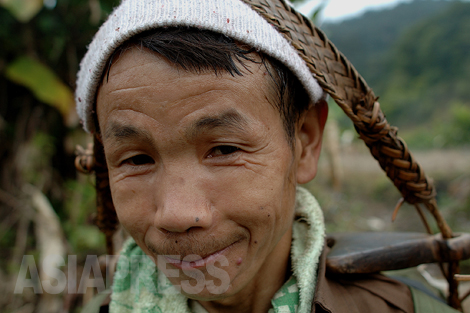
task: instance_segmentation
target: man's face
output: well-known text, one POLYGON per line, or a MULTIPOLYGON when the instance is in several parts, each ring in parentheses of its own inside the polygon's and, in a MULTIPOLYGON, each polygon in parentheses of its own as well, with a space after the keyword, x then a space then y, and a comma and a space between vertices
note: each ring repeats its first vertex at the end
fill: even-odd
POLYGON ((206 281, 215 279, 207 272, 207 267, 214 264, 228 274, 230 286, 222 296, 215 296, 206 288, 191 298, 206 299, 230 297, 249 285, 257 284, 265 275, 276 275, 279 266, 285 270, 289 255, 295 200, 296 175, 301 149, 289 147, 279 112, 268 100, 268 78, 263 65, 249 64, 250 73, 240 76, 189 73, 178 69, 155 54, 144 49, 131 48, 123 53, 111 68, 108 81, 101 86, 97 98, 97 113, 108 166, 111 191, 118 218, 144 252, 156 260, 159 255, 171 255, 163 271, 179 269, 179 277, 169 277, 174 286, 202 272, 206 281))

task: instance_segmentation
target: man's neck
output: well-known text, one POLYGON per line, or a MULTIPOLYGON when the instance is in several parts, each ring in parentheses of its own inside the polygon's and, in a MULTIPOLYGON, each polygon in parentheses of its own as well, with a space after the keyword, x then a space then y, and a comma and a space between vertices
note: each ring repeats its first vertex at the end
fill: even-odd
POLYGON ((291 271, 289 267, 290 251, 292 236, 292 230, 288 230, 267 259, 268 264, 264 264, 260 269, 256 277, 245 287, 233 296, 219 300, 211 301, 198 301, 209 313, 216 312, 232 313, 233 312, 239 313, 266 312, 271 308, 271 300, 275 294, 282 286, 286 281, 291 271))

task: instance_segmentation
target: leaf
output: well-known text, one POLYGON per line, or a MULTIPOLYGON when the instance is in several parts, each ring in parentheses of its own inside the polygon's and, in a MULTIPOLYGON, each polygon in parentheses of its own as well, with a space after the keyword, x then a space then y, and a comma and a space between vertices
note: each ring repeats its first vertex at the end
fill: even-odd
POLYGON ((74 105, 73 93, 70 88, 61 81, 52 70, 45 65, 34 59, 29 57, 24 56, 18 58, 12 63, 7 66, 5 74, 7 78, 16 83, 24 86, 31 90, 37 99, 54 107, 61 112, 64 118, 68 118, 70 112, 74 105))
POLYGON ((27 22, 33 18, 41 9, 43 6, 43 0, 0 0, 0 4, 4 7, 18 20, 22 22, 27 22))

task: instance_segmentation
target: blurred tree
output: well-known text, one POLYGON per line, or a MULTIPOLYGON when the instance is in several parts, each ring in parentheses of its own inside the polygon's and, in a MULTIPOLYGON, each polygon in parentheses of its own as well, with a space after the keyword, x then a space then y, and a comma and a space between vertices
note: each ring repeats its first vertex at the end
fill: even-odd
MULTIPOLYGON (((411 2, 402 3, 393 8, 379 11, 368 11, 361 16, 334 24, 324 23, 322 27, 333 42, 352 62, 380 98, 380 103, 390 122, 398 126, 411 136, 404 135, 421 147, 430 147, 444 139, 443 134, 448 134, 454 131, 442 129, 453 124, 452 103, 456 102, 465 107, 469 108, 470 90, 467 85, 470 78, 470 38, 468 34, 470 30, 470 5, 468 1, 453 0, 449 1, 439 0, 430 1, 416 0, 411 2), (434 140, 438 135, 440 139, 434 140)), ((469 142, 451 140, 448 135, 442 145, 455 145, 470 144, 469 142)), ((341 127, 349 127, 350 121, 341 115, 341 127)))
POLYGON ((2 6, 3 6, 18 20, 22 22, 27 22, 37 14, 41 9, 43 5, 43 0, 4 0, 0 2, 2 6))
POLYGON ((470 78, 470 39, 468 35, 470 31, 470 2, 453 2, 448 9, 420 22, 408 30, 398 41, 389 62, 389 77, 385 80, 387 88, 383 95, 383 99, 387 102, 388 114, 403 125, 412 125, 418 116, 422 122, 432 121, 434 117, 438 119, 448 115, 452 102, 457 101, 470 106, 470 90, 467 85, 470 78))
POLYGON ((11 312, 26 306, 38 307, 41 299, 38 295, 13 295, 15 279, 22 256, 26 254, 41 255, 45 236, 36 237, 47 224, 40 223, 41 209, 50 210, 49 219, 59 218, 63 228, 55 236, 65 231, 67 238, 72 239, 65 246, 70 254, 80 254, 79 248, 88 251, 104 247, 101 236, 97 230, 86 225, 94 206, 89 204, 93 198, 92 188, 86 178, 77 176, 73 165, 74 155, 74 143, 85 142, 87 138, 79 128, 74 106, 73 95, 78 64, 98 26, 119 0, 0 0, 0 143, 0 229, 0 289, 8 292, 0 294, 0 312, 11 312), (38 192, 44 196, 40 206, 35 205, 38 192), (43 201, 51 202, 49 206, 43 201))
POLYGON ((390 56, 397 41, 404 32, 417 23, 447 9, 452 4, 451 1, 420 1, 415 1, 400 3, 395 7, 382 10, 373 10, 367 11, 360 16, 342 21, 338 23, 323 23, 322 28, 333 42, 346 56, 364 77, 375 91, 381 94, 383 89, 384 74, 389 72, 387 60, 390 56))

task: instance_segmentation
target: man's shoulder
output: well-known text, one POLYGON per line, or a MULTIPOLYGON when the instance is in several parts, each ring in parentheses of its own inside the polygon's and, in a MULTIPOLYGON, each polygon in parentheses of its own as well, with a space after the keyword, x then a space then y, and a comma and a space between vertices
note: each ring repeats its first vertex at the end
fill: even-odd
POLYGON ((417 288, 408 285, 396 279, 380 274, 332 274, 326 271, 326 260, 329 249, 325 244, 325 249, 322 255, 319 268, 317 286, 314 301, 312 305, 312 312, 321 313, 326 312, 330 313, 345 312, 359 313, 368 312, 394 313, 398 312, 433 313, 458 312, 444 303, 431 297, 417 288))
POLYGON ((340 312, 350 312, 354 313, 373 312, 390 313, 403 312, 410 313, 414 312, 414 307, 412 295, 409 288, 405 284, 380 274, 364 275, 331 275, 326 274, 318 280, 317 289, 312 310, 314 312, 329 312, 333 313, 340 312))

